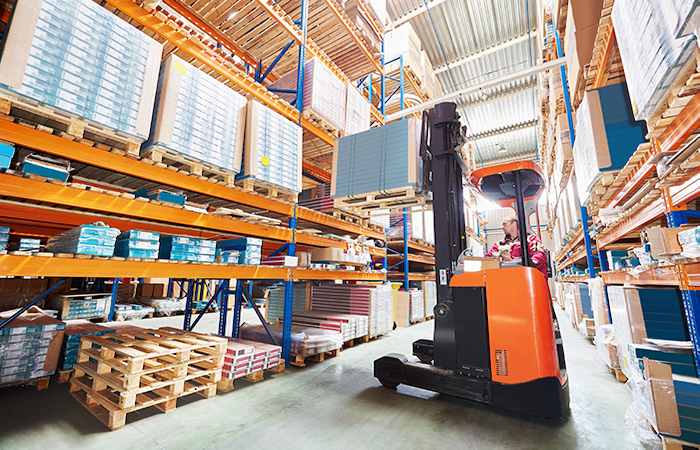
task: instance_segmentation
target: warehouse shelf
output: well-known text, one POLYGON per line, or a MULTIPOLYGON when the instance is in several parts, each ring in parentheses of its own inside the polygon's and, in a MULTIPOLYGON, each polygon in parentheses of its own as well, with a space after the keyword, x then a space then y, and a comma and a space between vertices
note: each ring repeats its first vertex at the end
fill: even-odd
MULTIPOLYGON (((426 243, 421 243, 409 238, 408 245, 408 249, 426 253, 434 253, 434 246, 426 243)), ((403 239, 388 239, 387 243, 388 247, 394 250, 403 252, 403 246, 404 242, 403 239)))
MULTIPOLYGON (((105 151, 98 150, 93 147, 6 121, 0 121, 0 139, 15 143, 20 146, 26 147, 82 163, 169 186, 244 205, 253 206, 257 209, 277 213, 290 218, 294 213, 294 204, 247 192, 232 186, 221 185, 185 173, 175 172, 163 167, 105 151)), ((299 220, 355 234, 363 234, 370 238, 383 239, 383 233, 306 208, 298 207, 297 216, 299 220)))
POLYGON ((679 270, 677 264, 664 265, 615 271, 603 272, 601 273, 604 283, 608 285, 619 284, 644 285, 679 286, 679 270))
MULTIPOLYGON (((433 270, 433 272, 429 272, 421 273, 417 272, 409 273, 408 278, 409 281, 436 281, 436 274, 433 270)), ((389 280, 397 282, 404 280, 404 274, 399 272, 391 272, 387 274, 389 280)))
POLYGON ((295 269, 293 271, 293 279, 298 281, 305 280, 336 280, 359 281, 384 281, 386 275, 382 272, 364 272, 358 271, 336 270, 306 269, 295 269))

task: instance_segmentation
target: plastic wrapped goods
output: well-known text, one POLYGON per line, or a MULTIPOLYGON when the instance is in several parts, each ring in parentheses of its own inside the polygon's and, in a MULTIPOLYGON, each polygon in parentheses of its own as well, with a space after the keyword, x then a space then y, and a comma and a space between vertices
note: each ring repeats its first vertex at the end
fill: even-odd
POLYGON ((213 165, 238 173, 240 169, 245 123, 245 109, 247 100, 229 87, 171 54, 163 63, 157 90, 155 115, 150 139, 143 148, 145 152, 154 147, 163 147, 213 165))
POLYGON ((247 112, 245 146, 243 156, 243 171, 236 179, 253 178, 295 192, 301 192, 302 188, 301 172, 302 160, 302 129, 296 124, 270 109, 254 101, 249 101, 247 108, 247 112))
POLYGON ((333 171, 331 183, 331 196, 335 198, 356 196, 383 191, 409 189, 420 192, 422 185, 422 162, 419 155, 420 129, 420 122, 413 117, 335 140, 333 159, 333 171))
POLYGON ((149 135, 162 48, 160 44, 91 0, 24 0, 17 3, 0 60, 0 84, 26 98, 60 109, 123 133, 146 139, 149 135))
MULTIPOLYGON (((308 356, 320 353, 332 351, 341 348, 343 344, 342 335, 340 332, 307 327, 301 327, 292 325, 291 336, 291 354, 308 356)), ((267 343, 272 343, 265 329, 262 325, 258 326, 253 326, 243 325, 240 330, 240 335, 243 339, 267 343)), ((266 326, 278 344, 282 341, 282 323, 277 323, 266 326)))
POLYGON ((645 0, 616 0, 611 14, 627 82, 632 105, 637 119, 649 119, 665 96, 680 72, 695 52, 694 36, 676 39, 675 24, 679 21, 675 10, 668 1, 645 0))
POLYGON ((367 99, 363 96, 353 84, 348 82, 346 86, 347 91, 345 120, 344 129, 346 135, 351 135, 370 129, 371 113, 371 106, 367 99))
POLYGON ((84 254, 102 256, 113 256, 116 240, 120 233, 120 230, 106 226, 106 224, 98 223, 98 225, 83 225, 72 229, 49 238, 46 247, 46 251, 56 253, 61 253, 84 254))
MULTIPOLYGON (((337 130, 343 130, 345 125, 346 97, 346 85, 338 78, 317 58, 312 58, 305 63, 304 68, 303 101, 303 110, 311 112, 318 118, 323 120, 337 130)), ((268 86, 270 89, 297 90, 297 72, 294 70, 268 86)), ((283 99, 291 103, 295 101, 297 94, 283 93, 276 93, 283 99)))

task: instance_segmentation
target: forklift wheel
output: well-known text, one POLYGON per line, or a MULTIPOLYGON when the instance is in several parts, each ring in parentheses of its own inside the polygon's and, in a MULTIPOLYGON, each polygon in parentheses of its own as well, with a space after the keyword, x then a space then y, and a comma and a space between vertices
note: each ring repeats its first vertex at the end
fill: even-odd
POLYGON ((400 383, 386 381, 386 380, 379 379, 380 382, 384 387, 392 389, 395 389, 400 383))
POLYGON ((431 364, 433 359, 432 357, 422 356, 418 356, 418 358, 422 363, 427 364, 431 364))

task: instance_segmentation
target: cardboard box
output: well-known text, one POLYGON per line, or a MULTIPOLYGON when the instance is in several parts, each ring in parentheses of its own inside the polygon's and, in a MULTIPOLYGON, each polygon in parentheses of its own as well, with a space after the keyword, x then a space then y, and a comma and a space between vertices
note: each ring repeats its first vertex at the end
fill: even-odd
MULTIPOLYGON (((52 335, 44 361, 43 371, 54 371, 57 367, 63 343, 65 325, 60 321, 52 318, 44 313, 38 308, 33 307, 7 325, 8 329, 24 327, 41 326, 45 329, 53 328, 49 330, 52 335)), ((4 319, 9 318, 10 314, 2 318, 4 319)), ((9 334, 14 334, 11 329, 9 334)))
POLYGON ((500 262, 496 259, 492 257, 477 257, 474 256, 470 257, 466 257, 462 264, 464 272, 476 272, 484 270, 500 268, 500 262))
POLYGON ((651 249, 651 254, 654 259, 659 259, 682 253, 683 250, 681 245, 678 240, 678 233, 687 229, 690 227, 683 227, 667 228, 659 226, 653 226, 655 227, 646 228, 643 233, 650 245, 651 249))
POLYGON ((647 335, 640 298, 637 289, 625 289, 625 297, 627 310, 632 338, 632 343, 637 344, 642 344, 647 335))
POLYGON ((652 425, 656 432, 668 434, 675 436, 681 436, 681 429, 676 400, 671 366, 645 358, 643 358, 645 378, 649 381, 651 406, 650 411, 652 417, 647 417, 648 422, 652 425))
POLYGON ((396 296, 395 313, 395 320, 397 327, 410 327, 410 293, 403 291, 398 291, 396 296))
POLYGON ((342 262, 345 260, 344 255, 344 250, 337 248, 323 248, 319 249, 311 249, 310 253, 311 255, 311 261, 314 262, 321 261, 342 262))
POLYGON ((583 68, 590 63, 592 57, 598 25, 603 7, 603 0, 570 0, 568 4, 567 21, 565 36, 568 75, 570 95, 573 95, 583 74, 583 68))

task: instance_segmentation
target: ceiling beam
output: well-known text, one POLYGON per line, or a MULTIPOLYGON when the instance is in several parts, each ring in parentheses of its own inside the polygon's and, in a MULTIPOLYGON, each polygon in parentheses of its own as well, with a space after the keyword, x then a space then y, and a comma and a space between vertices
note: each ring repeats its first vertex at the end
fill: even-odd
POLYGON ((536 159, 537 155, 534 151, 530 153, 521 153, 503 158, 497 158, 484 160, 483 163, 485 167, 511 162, 517 161, 528 160, 532 160, 536 159))
MULTIPOLYGON (((481 50, 466 57, 449 63, 449 68, 452 69, 463 65, 487 55, 527 41, 529 35, 525 34, 487 49, 481 50)), ((435 75, 447 71, 448 69, 447 65, 443 65, 433 70, 435 75)), ((537 37, 536 31, 529 36, 532 39, 537 37)))
POLYGON ((472 135, 468 135, 466 139, 473 140, 477 140, 489 137, 491 137, 519 130, 534 127, 537 123, 536 119, 528 121, 519 123, 493 129, 472 135))
POLYGON ((566 64, 566 58, 563 57, 537 65, 472 86, 467 87, 462 89, 405 109, 391 114, 386 117, 386 123, 400 118, 429 108, 440 103, 448 102, 463 96, 466 96, 507 83, 531 76, 550 69, 556 69, 566 64))
POLYGON ((434 0, 427 3, 427 6, 424 2, 421 6, 405 15, 398 18, 392 23, 393 29, 424 13, 429 9, 434 7, 446 1, 447 0, 434 0))
POLYGON ((479 99, 471 102, 461 102, 465 109, 471 109, 482 106, 497 101, 503 100, 510 97, 521 94, 533 88, 535 83, 528 80, 526 83, 520 84, 510 89, 502 91, 499 91, 483 99, 479 99))

